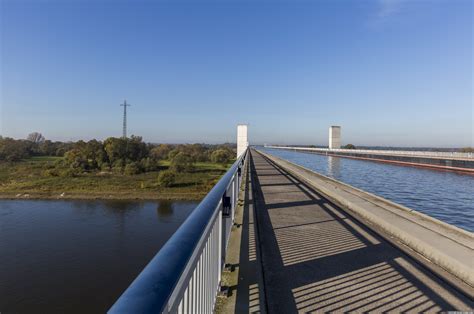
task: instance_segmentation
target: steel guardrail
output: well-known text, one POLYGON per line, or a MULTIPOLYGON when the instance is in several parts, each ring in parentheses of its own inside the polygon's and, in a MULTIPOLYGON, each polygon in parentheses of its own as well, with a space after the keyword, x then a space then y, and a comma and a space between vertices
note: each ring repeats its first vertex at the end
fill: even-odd
POLYGON ((248 149, 231 167, 148 264, 109 310, 108 313, 210 313, 214 310, 215 300, 220 288, 220 281, 225 258, 225 254, 239 196, 239 189, 241 182, 241 174, 248 155, 248 149))

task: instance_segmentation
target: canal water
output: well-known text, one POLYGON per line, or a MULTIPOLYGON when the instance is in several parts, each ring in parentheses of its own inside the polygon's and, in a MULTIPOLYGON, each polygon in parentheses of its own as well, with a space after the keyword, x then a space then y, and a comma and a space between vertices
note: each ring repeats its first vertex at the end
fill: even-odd
POLYGON ((20 201, 0 200, 0 313, 104 313, 114 302, 170 237, 196 206, 196 202, 179 201, 141 202, 113 201, 20 201))
POLYGON ((262 151, 292 162, 324 175, 382 197, 469 231, 474 232, 474 175, 397 165, 385 163, 328 156, 311 153, 267 148, 258 148, 262 151))

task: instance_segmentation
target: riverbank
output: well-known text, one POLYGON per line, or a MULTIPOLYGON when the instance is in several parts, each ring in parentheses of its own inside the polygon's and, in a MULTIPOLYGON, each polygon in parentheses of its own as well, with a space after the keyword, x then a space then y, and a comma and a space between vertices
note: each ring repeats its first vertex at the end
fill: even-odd
POLYGON ((9 163, 0 163, 0 199, 109 199, 132 200, 201 200, 229 167, 226 165, 206 162, 195 163, 192 171, 177 174, 174 184, 169 187, 163 187, 159 185, 157 180, 159 172, 167 169, 170 163, 166 161, 161 162, 159 170, 135 175, 127 175, 110 172, 101 172, 85 173, 72 177, 51 176, 45 171, 54 165, 56 159, 42 158, 38 159, 29 159, 21 162, 9 163))

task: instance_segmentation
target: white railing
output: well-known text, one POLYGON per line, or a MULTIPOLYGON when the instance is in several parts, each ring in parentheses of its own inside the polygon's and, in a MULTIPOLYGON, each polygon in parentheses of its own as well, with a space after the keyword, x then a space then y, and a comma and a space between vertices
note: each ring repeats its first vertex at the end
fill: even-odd
POLYGON ((116 302, 108 313, 213 313, 216 297, 219 292, 222 272, 227 248, 239 198, 239 188, 241 184, 241 174, 247 163, 248 151, 240 157, 203 200, 116 302))
POLYGON ((336 153, 348 153, 367 154, 380 155, 403 156, 435 158, 460 159, 470 160, 474 160, 474 153, 454 152, 446 152, 424 151, 411 151, 389 150, 375 150, 353 149, 335 149, 323 148, 303 147, 281 146, 264 145, 268 148, 287 149, 305 151, 311 151, 329 153, 331 152, 336 153))

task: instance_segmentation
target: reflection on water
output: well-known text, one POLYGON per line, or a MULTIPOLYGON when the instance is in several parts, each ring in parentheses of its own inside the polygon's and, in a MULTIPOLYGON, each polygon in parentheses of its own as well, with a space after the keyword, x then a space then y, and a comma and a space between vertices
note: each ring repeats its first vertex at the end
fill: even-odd
POLYGON ((198 202, 175 201, 153 202, 103 201, 18 201, 0 200, 0 313, 102 313, 106 311, 156 253, 196 206, 198 202))
POLYGON ((157 211, 158 217, 162 218, 171 217, 173 214, 173 205, 174 203, 170 201, 163 201, 159 203, 157 207, 157 211))
POLYGON ((328 162, 328 175, 332 177, 339 177, 340 175, 340 158, 337 158, 332 156, 328 156, 327 158, 328 162))
POLYGON ((277 149, 261 148, 266 152, 290 161, 322 174, 366 191, 380 196, 449 223, 470 231, 474 231, 474 176, 452 172, 441 171, 423 168, 411 167, 370 161, 336 157, 304 152, 299 152, 277 149))

